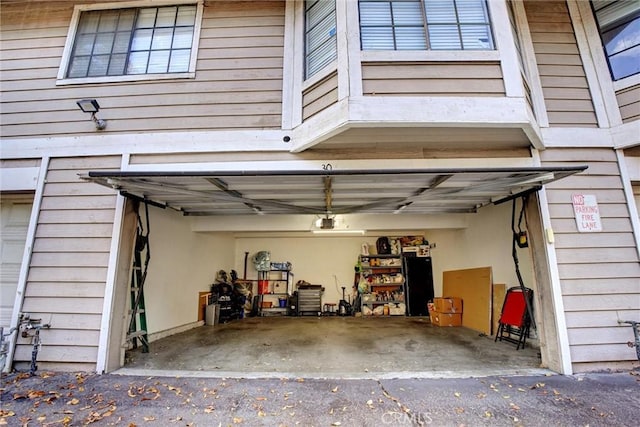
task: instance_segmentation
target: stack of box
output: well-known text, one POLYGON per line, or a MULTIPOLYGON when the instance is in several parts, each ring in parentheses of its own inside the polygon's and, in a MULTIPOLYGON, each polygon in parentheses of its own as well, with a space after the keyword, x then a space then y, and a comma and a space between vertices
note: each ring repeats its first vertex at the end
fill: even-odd
POLYGON ((431 323, 438 326, 462 326, 462 315, 463 307, 461 298, 453 297, 441 297, 439 298, 434 298, 433 304, 429 304, 429 314, 431 323))

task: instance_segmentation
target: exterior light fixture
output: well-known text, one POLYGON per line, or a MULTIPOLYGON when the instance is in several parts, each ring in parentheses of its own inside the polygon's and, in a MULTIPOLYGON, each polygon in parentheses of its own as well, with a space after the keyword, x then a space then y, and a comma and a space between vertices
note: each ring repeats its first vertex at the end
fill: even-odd
POLYGON ((96 99, 84 99, 76 101, 76 102, 79 107, 83 112, 91 114, 91 119, 95 124, 96 130, 104 130, 107 125, 106 121, 102 119, 98 119, 95 115, 99 111, 100 107, 96 99))

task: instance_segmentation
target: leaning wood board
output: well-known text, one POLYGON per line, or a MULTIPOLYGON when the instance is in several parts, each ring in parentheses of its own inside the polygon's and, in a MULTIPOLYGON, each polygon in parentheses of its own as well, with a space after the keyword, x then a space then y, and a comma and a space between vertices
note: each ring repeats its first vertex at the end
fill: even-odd
POLYGON ((469 328, 488 335, 492 335, 492 271, 491 267, 482 267, 469 269, 447 271, 443 272, 443 297, 457 297, 462 298, 463 303, 462 326, 469 328))
POLYGON ((503 305, 506 293, 506 284, 494 284, 492 290, 493 288, 492 304, 493 302, 492 315, 492 333, 494 336, 497 331, 503 305))

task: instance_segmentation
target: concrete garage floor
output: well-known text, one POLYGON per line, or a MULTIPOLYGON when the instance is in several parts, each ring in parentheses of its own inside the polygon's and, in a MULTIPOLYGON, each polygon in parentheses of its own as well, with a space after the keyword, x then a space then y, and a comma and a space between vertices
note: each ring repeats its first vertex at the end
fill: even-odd
POLYGON ((368 318, 338 317, 254 317, 214 326, 204 326, 153 342, 149 353, 143 354, 139 349, 128 353, 128 364, 117 373, 136 375, 220 376, 234 378, 266 378, 295 377, 318 378, 452 378, 498 375, 528 375, 543 374, 551 372, 540 368, 538 349, 529 347, 516 351, 515 344, 493 341, 493 337, 482 336, 477 332, 461 327, 439 327, 431 325, 428 318, 402 317, 368 318))

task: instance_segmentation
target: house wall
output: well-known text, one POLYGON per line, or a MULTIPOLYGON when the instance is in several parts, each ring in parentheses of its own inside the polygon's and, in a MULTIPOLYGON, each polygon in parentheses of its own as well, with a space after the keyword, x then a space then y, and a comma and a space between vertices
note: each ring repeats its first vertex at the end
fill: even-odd
POLYGON ((631 338, 629 328, 619 326, 617 320, 625 318, 636 319, 640 313, 640 264, 615 151, 611 149, 573 149, 566 148, 541 151, 542 165, 588 165, 586 172, 546 185, 551 222, 555 236, 555 246, 569 338, 571 357, 575 371, 593 369, 590 363, 602 363, 636 359, 635 350, 625 345, 631 338), (596 233, 578 233, 571 202, 573 194, 591 194, 596 196, 604 231, 596 233))
POLYGON ((636 85, 616 92, 616 97, 622 118, 624 123, 640 120, 640 85, 636 85))
POLYGON ((87 114, 80 111, 74 101, 84 98, 98 98, 102 109, 98 117, 108 120, 109 134, 132 132, 261 128, 278 130, 281 124, 282 80, 284 25, 284 1, 206 2, 204 9, 196 75, 194 79, 157 80, 56 86, 56 79, 75 2, 48 1, 44 2, 18 2, 2 5, 0 64, 3 73, 1 131, 3 138, 16 137, 93 134, 95 129, 87 114))
POLYGON ((505 96, 505 89, 499 62, 422 62, 408 63, 386 62, 368 62, 362 64, 362 76, 363 94, 368 95, 403 95, 426 96, 505 96))
POLYGON ((303 119, 306 119, 338 102, 338 78, 337 71, 327 75, 327 76, 303 91, 303 114, 302 112, 303 119))
MULTIPOLYGON (((120 169, 120 158, 116 156, 102 157, 52 158, 49 163, 27 281, 22 311, 51 324, 51 328, 42 334, 43 345, 38 357, 41 364, 56 367, 59 362, 76 363, 73 369, 95 369, 112 233, 115 211, 116 195, 112 190, 78 180, 77 174, 93 169, 120 169)), ((31 340, 19 337, 14 359, 17 363, 31 361, 31 340)))
POLYGON ((525 7, 539 73, 550 126, 555 127, 597 127, 597 120, 587 80, 578 48, 570 15, 565 1, 525 1, 525 7))

